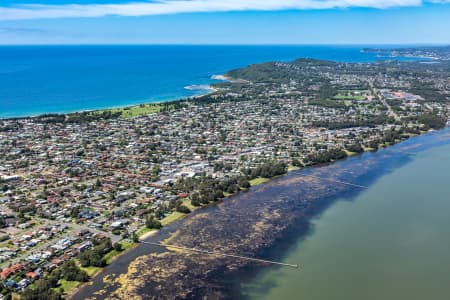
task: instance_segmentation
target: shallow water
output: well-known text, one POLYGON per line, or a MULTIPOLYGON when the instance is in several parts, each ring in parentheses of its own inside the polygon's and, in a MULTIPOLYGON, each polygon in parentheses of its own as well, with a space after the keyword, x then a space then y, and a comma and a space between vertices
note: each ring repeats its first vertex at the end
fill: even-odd
POLYGON ((251 188, 249 192, 226 199, 218 205, 196 211, 188 217, 170 225, 148 240, 157 241, 167 238, 173 231, 178 233, 171 243, 176 245, 243 255, 303 265, 301 271, 225 258, 191 254, 180 254, 143 244, 120 257, 94 280, 94 284, 81 290, 73 299, 108 299, 118 291, 134 291, 126 297, 140 296, 146 299, 155 295, 161 298, 184 298, 186 290, 191 298, 205 298, 304 299, 443 299, 439 294, 448 292, 442 283, 449 279, 450 261, 445 255, 450 245, 450 239, 446 236, 449 190, 446 169, 450 161, 449 129, 417 137, 375 153, 367 153, 328 165, 298 170, 259 186, 251 188), (332 180, 346 181, 369 187, 365 189, 339 184, 332 180), (167 276, 162 280, 156 276, 158 268, 165 270, 167 276), (105 277, 118 278, 122 279, 111 284, 104 281, 105 277), (430 291, 436 292, 436 297, 424 298, 424 294, 434 295, 430 291), (421 291, 409 292, 408 285, 421 291), (161 255, 148 255, 156 251, 165 253, 161 255), (320 178, 308 177, 311 173, 320 178))
POLYGON ((306 299, 311 300, 334 299, 341 300, 437 299, 449 299, 450 295, 450 233, 450 145, 422 151, 412 157, 410 162, 381 177, 366 190, 350 200, 344 196, 313 220, 312 231, 306 238, 298 239, 289 252, 283 257, 284 261, 300 263, 302 267, 299 271, 286 268, 272 268, 263 270, 257 277, 243 286, 242 293, 251 299, 306 299))

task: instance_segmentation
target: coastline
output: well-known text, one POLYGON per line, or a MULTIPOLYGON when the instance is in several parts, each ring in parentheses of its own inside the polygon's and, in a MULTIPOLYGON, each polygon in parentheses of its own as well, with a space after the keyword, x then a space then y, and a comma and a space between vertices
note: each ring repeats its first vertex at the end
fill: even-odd
MULTIPOLYGON (((307 186, 316 184, 317 179, 321 180, 320 176, 315 175, 316 170, 337 168, 346 163, 340 163, 343 161, 354 156, 356 158, 365 156, 365 153, 371 152, 375 149, 389 148, 401 142, 410 138, 403 129, 390 136, 390 138, 376 139, 373 148, 367 148, 368 146, 356 148, 356 152, 352 152, 340 149, 340 153, 326 153, 325 157, 304 156, 299 160, 291 160, 280 158, 283 166, 283 170, 275 173, 271 172, 261 172, 258 168, 253 172, 242 172, 245 181, 252 179, 249 184, 255 188, 250 192, 245 194, 248 189, 243 187, 249 187, 248 182, 244 182, 246 185, 237 184, 237 188, 224 189, 220 188, 220 196, 214 199, 211 205, 205 205, 201 206, 202 210, 198 212, 190 213, 189 210, 182 210, 177 207, 176 211, 172 208, 157 216, 164 228, 168 227, 176 231, 166 231, 168 238, 162 240, 161 244, 167 245, 168 241, 174 241, 174 245, 180 245, 185 248, 190 248, 200 246, 200 249, 211 249, 211 251, 217 250, 216 246, 227 240, 221 241, 221 224, 228 224, 220 221, 229 222, 220 215, 216 224, 212 224, 214 229, 207 228, 211 223, 204 224, 206 235, 214 238, 210 241, 200 236, 193 235, 192 229, 182 224, 194 224, 194 228, 203 228, 198 225, 205 220, 198 220, 200 215, 204 216, 206 219, 211 218, 209 211, 215 212, 221 208, 225 214, 233 214, 233 211, 227 211, 228 205, 242 206, 242 204, 230 204, 230 202, 235 202, 247 197, 253 197, 253 191, 263 191, 267 188, 270 189, 281 182, 287 182, 294 177, 299 174, 304 174, 313 173, 307 181, 305 178, 296 178, 293 183, 297 185, 300 181, 309 185, 307 186), (286 165, 291 163, 302 167, 296 170, 291 166, 286 165), (281 174, 285 175, 270 177, 274 174, 281 174), (211 234, 211 230, 216 230, 215 234, 211 234), (271 178, 257 177, 263 175, 271 178), (225 200, 218 200, 224 196, 225 200), (267 182, 267 186, 261 184, 267 182), (190 241, 189 237, 193 237, 190 241), (263 187, 256 187, 259 185, 263 187), (224 191, 231 191, 229 193, 224 191)), ((333 198, 340 192, 350 190, 345 187, 331 187, 331 190, 320 190, 324 187, 319 187, 319 192, 315 195, 309 194, 311 204, 306 205, 305 209, 299 211, 302 217, 291 215, 298 207, 292 206, 293 212, 285 211, 285 208, 280 209, 278 205, 292 195, 284 195, 281 193, 275 193, 275 200, 266 199, 270 205, 266 207, 261 205, 265 203, 258 203, 257 209, 254 212, 244 205, 244 211, 237 212, 237 216, 244 217, 243 213, 251 214, 262 213, 256 218, 250 218, 247 224, 244 223, 236 225, 239 227, 245 224, 247 228, 243 229, 250 237, 249 241, 244 241, 242 245, 236 245, 236 241, 232 242, 224 247, 219 247, 220 251, 232 253, 240 253, 240 251, 247 251, 252 255, 258 256, 267 249, 272 249, 274 244, 285 232, 289 232, 299 219, 303 217, 301 226, 306 226, 310 219, 308 217, 324 207, 329 198, 333 198), (282 222, 287 217, 285 224, 278 224, 282 222)), ((148 119, 166 117, 164 124, 172 124, 173 121, 172 114, 176 116, 179 111, 194 109, 188 113, 192 113, 198 106, 204 108, 207 114, 211 106, 200 105, 209 101, 215 102, 208 98, 221 98, 212 96, 203 98, 203 95, 188 98, 184 103, 182 99, 163 102, 137 105, 124 108, 87 111, 89 113, 78 113, 44 117, 29 121, 30 120, 18 121, 28 126, 37 123, 50 121, 51 122, 55 119, 60 121, 64 124, 72 124, 76 122, 103 120, 108 124, 115 126, 121 123, 144 122, 148 119), (187 101, 194 98, 201 98, 200 100, 189 102, 187 101), (132 119, 132 118, 146 115, 149 117, 132 119), (157 115, 158 111, 162 114, 157 115)), ((102 256, 108 266, 101 269, 94 268, 89 269, 89 274, 93 277, 91 282, 77 286, 80 288, 91 285, 97 281, 98 277, 103 278, 109 269, 114 269, 124 261, 122 257, 133 256, 136 251, 131 252, 131 249, 140 248, 145 248, 123 236, 124 239, 119 242, 125 251, 115 247, 114 248, 118 250, 112 250, 107 253, 103 252, 102 256)), ((174 257, 173 249, 169 247, 161 247, 162 256, 144 253, 145 258, 139 258, 140 264, 155 260, 156 267, 166 260, 184 266, 195 263, 194 255, 190 254, 186 264, 182 257, 174 257), (159 257, 163 260, 158 261, 159 257)), ((142 240, 157 238, 164 234, 164 230, 154 231, 146 229, 141 231, 143 222, 142 219, 136 220, 137 228, 133 226, 127 227, 132 233, 136 229, 138 229, 137 233, 142 233, 139 239, 142 240)), ((201 274, 203 283, 209 285, 208 279, 210 275, 204 274, 207 269, 203 269, 201 272, 197 269, 190 275, 201 274)), ((212 266, 218 267, 215 270, 226 266, 231 261, 226 259, 221 259, 214 262, 212 266)), ((65 286, 70 286, 71 291, 77 282, 71 281, 68 285, 66 281, 61 281, 62 286, 59 290, 66 290, 68 294, 70 289, 65 286)), ((181 198, 181 192, 178 196, 188 208, 191 203, 189 198, 181 198)), ((351 184, 355 179, 360 180, 352 174, 348 179, 349 185, 358 186, 355 184, 351 184)), ((168 271, 167 276, 171 277, 175 280, 173 271, 179 267, 178 266, 168 271)), ((346 183, 338 177, 334 180, 334 184, 346 183)), ((416 130, 422 137, 426 132, 417 128, 416 130)), ((136 266, 135 260, 128 262, 129 267, 136 266)), ((149 275, 156 270, 152 268, 144 273, 149 275)), ((204 268, 211 262, 211 258, 207 258, 204 268)), ((233 266, 238 270, 242 267, 234 262, 233 266)), ((195 290, 188 289, 186 292, 195 294, 195 290)), ((323 127, 318 125, 314 128, 322 131, 323 127)), ((292 187, 287 183, 286 190, 292 190, 292 187)), ((184 293, 184 291, 178 290, 170 293, 184 293)), ((142 288, 145 287, 145 281, 140 283, 142 288)), ((126 133, 121 136, 129 137, 129 133, 126 133)), ((160 227, 151 223, 147 223, 154 227, 160 227)), ((243 118, 245 118, 246 110, 242 110, 244 114, 243 118)), ((188 189, 186 195, 192 195, 188 189)), ((158 286, 157 278, 153 282, 158 286)), ((136 271, 133 276, 138 279, 136 271)), ((214 93, 213 89, 206 94, 214 93)), ((202 116, 202 113, 197 113, 196 116, 202 116)), ((143 147, 147 147, 150 143, 144 144, 143 147)), ((289 139, 284 142, 289 145, 289 139)), ((210 161, 206 166, 212 166, 210 161)), ((297 231, 303 232, 303 227, 297 231)), ((80 290, 77 289, 72 292, 76 293, 80 290)), ((323 186, 330 186, 330 182, 323 186)), ((135 270, 140 270, 144 268, 135 268, 135 270)), ((94 288, 101 285, 94 284, 94 288)), ((136 132, 137 136, 143 133, 136 132)), ((237 236, 232 234, 231 239, 237 236)), ((336 174, 331 174, 334 179, 336 174)), ((248 264, 242 264, 244 268, 248 264)), ((93 122, 85 125, 90 126, 93 122)), ((152 179, 152 183, 157 181, 152 179)), ((190 211, 198 210, 195 208, 190 211)), ((357 172, 363 172, 363 169, 357 172)), ((307 174, 302 177, 308 177, 307 174)), ((151 253, 160 253, 154 251, 151 253)), ((202 291, 201 293, 206 293, 206 291, 202 291)), ((187 254, 184 250, 182 253, 187 254)), ((161 124, 161 128, 165 127, 161 124)), ((421 127, 422 129, 429 127, 421 127)), ((133 235, 133 239, 137 241, 133 235)), ((258 104, 263 106, 263 103, 258 104)), ((241 76, 234 76, 238 78, 241 76)), ((354 147, 348 149, 355 149, 354 147)), ((326 125, 322 126, 326 128, 326 125)))
MULTIPOLYGON (((183 223, 187 222, 199 214, 207 214, 209 209, 215 209, 223 203, 233 201, 243 195, 252 193, 257 189, 263 189, 267 186, 275 184, 278 181, 282 181, 299 173, 308 173, 323 168, 333 168, 349 159, 354 160, 358 160, 364 156, 373 154, 373 151, 367 150, 366 151, 340 159, 330 163, 308 166, 301 168, 292 168, 288 170, 286 174, 267 179, 260 181, 253 185, 249 191, 245 191, 235 194, 226 196, 223 201, 216 204, 200 207, 196 210, 168 224, 161 229, 148 232, 141 236, 140 241, 149 240, 153 242, 157 241, 163 244, 170 240, 178 238, 177 234, 179 227, 183 223)), ((68 299, 82 299, 76 297, 78 292, 85 286, 91 285, 94 281, 99 279, 99 275, 115 262, 125 256, 129 252, 128 250, 117 255, 110 265, 102 269, 102 271, 95 274, 88 283, 79 287, 68 299)), ((312 217, 332 203, 338 194, 332 195, 324 197, 307 214, 312 217)), ((393 147, 405 143, 406 148, 407 142, 412 139, 421 138, 430 134, 448 131, 447 127, 441 130, 424 132, 418 135, 380 149, 377 151, 388 151, 393 147)), ((278 254, 274 254, 273 248, 269 247, 269 249, 263 249, 263 251, 258 253, 264 257, 268 256, 272 258, 273 254, 277 259, 281 259, 278 254)), ((308 223, 311 219, 307 218, 301 222, 301 226, 306 234, 309 230, 304 222, 308 223)), ((280 245, 276 247, 278 250, 283 249, 281 252, 285 251, 283 244, 290 244, 285 241, 279 241, 280 245)), ((153 246, 152 250, 142 255, 148 255, 156 250, 153 246)), ((254 267, 250 267, 250 274, 254 274, 254 267)), ((137 243, 130 250, 139 247, 139 243, 137 243)), ((248 276, 247 271, 243 270, 244 277, 248 276)), ((164 250, 162 248, 156 251, 159 252, 164 250)))
POLYGON ((227 79, 215 75, 232 69, 269 61, 290 61, 299 57, 312 57, 317 59, 334 60, 344 62, 373 62, 378 59, 372 53, 361 53, 362 47, 376 47, 376 45, 301 45, 215 46, 154 45, 122 47, 110 46, 106 47, 94 46, 54 46, 50 47, 30 46, 2 47, 2 54, 9 58, 8 54, 20 51, 21 55, 17 62, 26 66, 22 74, 13 69, 0 89, 6 100, 0 111, 9 113, 4 115, 0 114, 0 119, 23 118, 50 113, 69 113, 114 108, 121 108, 144 103, 159 103, 185 98, 183 87, 192 84, 207 84, 211 82, 209 75, 217 79, 227 79), (87 59, 97 54, 98 48, 106 49, 117 56, 118 60, 112 65, 108 57, 98 58, 94 61, 87 59), (22 93, 14 84, 23 80, 28 80, 27 93, 22 93), (99 81, 98 87, 92 90, 89 85, 90 76, 99 81), (68 53, 77 58, 76 62, 63 60, 68 53), (133 57, 137 57, 135 61, 123 65, 123 58, 133 57), (113 72, 120 74, 127 74, 126 79, 121 76, 108 77, 113 72), (43 51, 37 58, 30 60, 36 54, 35 47, 43 51), (103 68, 95 68, 99 62, 109 72, 103 72, 103 68), (135 87, 144 92, 135 93, 135 87), (73 100, 74 105, 65 105, 73 100), (186 64, 178 68, 180 62, 186 64), (58 72, 48 72, 55 68, 58 72), (242 53, 241 49, 249 50, 242 53), (34 73, 28 74, 28 69, 34 73), (116 105, 111 100, 121 104, 116 105), (174 62, 176 67, 172 68, 174 62))
MULTIPOLYGON (((123 251, 112 257, 107 266, 98 269, 91 277, 89 281, 82 283, 68 293, 66 296, 67 299, 72 299, 73 296, 86 286, 88 286, 92 284, 94 278, 98 276, 104 271, 106 267, 112 264, 121 257, 126 255, 127 254, 139 245, 139 243, 134 242, 131 247, 123 251)), ((159 233, 159 230, 151 230, 139 236, 139 241, 143 241, 159 233)))
MULTIPOLYGON (((164 99, 159 99, 137 100, 127 104, 121 105, 117 105, 88 109, 82 109, 66 110, 50 112, 38 112, 30 114, 21 115, 5 116, 0 115, 0 120, 28 119, 35 118, 45 115, 68 115, 80 113, 91 113, 107 111, 122 110, 122 111, 143 105, 160 105, 165 104, 169 105, 181 101, 187 101, 212 94, 218 91, 214 86, 215 82, 211 82, 207 84, 194 84, 183 87, 185 90, 194 91, 198 91, 193 95, 189 96, 185 95, 181 95, 164 99)), ((224 75, 211 75, 210 80, 223 82, 235 80, 224 75)))
MULTIPOLYGON (((212 89, 204 94, 195 96, 188 98, 174 99, 163 102, 156 102, 146 103, 122 107, 81 111, 73 113, 90 112, 95 112, 112 111, 116 109, 123 110, 134 107, 138 107, 141 105, 145 105, 156 106, 163 103, 169 105, 176 102, 183 101, 188 101, 191 99, 200 98, 203 96, 214 93, 216 89, 212 89)), ((346 153, 347 155, 345 158, 336 160, 330 163, 309 165, 301 168, 289 165, 286 174, 280 176, 286 176, 293 172, 300 170, 305 170, 323 165, 333 164, 342 160, 344 160, 350 157, 359 156, 372 151, 371 149, 364 149, 364 151, 360 153, 346 153)), ((215 202, 213 204, 196 208, 190 213, 182 216, 171 221, 163 226, 165 227, 183 219, 191 217, 192 212, 217 205, 215 202)), ((255 178, 251 184, 252 187, 270 182, 280 177, 279 175, 272 178, 255 178)), ((76 290, 68 295, 70 299, 75 293, 84 286, 91 284, 95 277, 102 273, 106 267, 98 270, 87 283, 84 283, 75 289, 76 290)), ((151 230, 139 236, 139 240, 146 240, 160 233, 160 230, 151 230)), ((129 249, 115 255, 108 265, 112 264, 119 258, 123 256, 138 245, 138 243, 134 243, 134 245, 129 249)), ((235 79, 222 75, 214 75, 210 78, 218 80, 227 81, 239 80, 240 79, 235 79)), ((224 200, 248 191, 242 191, 237 193, 225 195, 224 200)), ((379 150, 389 148, 404 140, 400 140, 395 143, 387 146, 380 147, 379 150)), ((23 118, 34 118, 40 116, 31 116, 23 118)), ((418 135, 420 136, 428 132, 422 132, 418 135)), ((71 115, 69 114, 63 113, 62 115, 71 115)), ((22 119, 21 117, 16 119, 22 119)))
POLYGON ((139 237, 140 240, 144 240, 148 238, 157 234, 158 232, 158 230, 152 230, 154 231, 150 231, 145 233, 140 236, 139 237))
POLYGON ((30 119, 40 117, 46 115, 70 115, 80 113, 91 113, 107 111, 120 110, 124 110, 142 105, 154 105, 169 104, 181 101, 186 101, 207 95, 215 92, 215 90, 206 91, 205 89, 205 93, 188 97, 182 96, 175 98, 171 98, 166 100, 144 101, 139 101, 133 104, 120 105, 116 106, 110 106, 103 108, 99 108, 80 110, 61 111, 55 112, 45 112, 28 115, 18 116, 14 116, 2 117, 0 114, 0 120, 30 119))

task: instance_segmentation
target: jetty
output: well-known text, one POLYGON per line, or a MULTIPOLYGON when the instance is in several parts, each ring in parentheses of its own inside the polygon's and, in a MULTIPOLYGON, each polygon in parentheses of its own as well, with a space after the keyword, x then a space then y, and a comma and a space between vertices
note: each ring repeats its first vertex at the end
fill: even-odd
POLYGON ((164 244, 152 242, 145 241, 141 241, 142 244, 147 244, 160 247, 177 249, 206 254, 208 255, 228 257, 244 260, 251 261, 268 264, 276 265, 293 268, 298 269, 300 265, 296 264, 292 264, 262 259, 250 257, 239 255, 222 253, 222 252, 203 250, 194 248, 190 248, 181 246, 164 244))
POLYGON ((310 177, 315 178, 321 180, 326 180, 328 181, 337 183, 345 185, 352 186, 354 187, 367 189, 369 187, 365 186, 356 184, 348 182, 341 181, 328 178, 323 178, 318 176, 312 175, 304 175, 304 177, 310 177))

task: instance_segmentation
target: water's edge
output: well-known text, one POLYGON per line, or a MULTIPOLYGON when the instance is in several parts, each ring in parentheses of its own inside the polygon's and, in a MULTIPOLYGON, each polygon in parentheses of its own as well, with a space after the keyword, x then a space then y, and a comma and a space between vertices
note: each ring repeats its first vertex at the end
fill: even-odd
MULTIPOLYGON (((277 185, 295 178, 312 172, 331 169, 331 172, 341 169, 352 168, 362 165, 370 165, 372 169, 357 178, 357 183, 369 186, 385 174, 411 161, 409 156, 401 152, 422 151, 447 141, 440 141, 437 137, 447 134, 449 129, 444 130, 415 137, 375 153, 368 153, 326 166, 319 166, 290 172, 285 176, 273 180, 261 186, 253 187, 245 196, 239 195, 231 197, 223 202, 238 202, 252 197, 261 192, 261 190, 274 189, 277 185), (387 158, 392 165, 387 168, 381 161, 387 158), (399 154, 391 154, 397 150, 399 154)), ((310 221, 326 209, 332 203, 344 195, 348 198, 354 198, 360 191, 353 189, 341 189, 317 199, 312 206, 302 213, 303 217, 294 222, 277 236, 269 245, 258 250, 255 256, 267 259, 280 260, 298 240, 306 237, 311 232, 310 221)), ((126 273, 129 264, 138 257, 152 253, 163 252, 162 248, 141 244, 118 258, 114 263, 107 267, 93 279, 93 284, 82 288, 74 295, 72 299, 84 299, 93 295, 95 291, 104 288, 103 278, 107 275, 126 273)), ((229 274, 223 279, 223 283, 226 288, 226 293, 233 298, 243 298, 240 288, 243 282, 247 282, 253 278, 261 271, 262 267, 249 264, 238 270, 229 274)), ((213 216, 217 208, 209 207, 194 212, 184 219, 178 221, 162 229, 157 235, 149 237, 146 241, 157 242, 164 240, 190 220, 199 214, 209 214, 213 216)), ((330 181, 329 184, 323 183, 323 188, 328 188, 333 185, 330 181)), ((222 274, 216 275, 223 278, 222 274)))

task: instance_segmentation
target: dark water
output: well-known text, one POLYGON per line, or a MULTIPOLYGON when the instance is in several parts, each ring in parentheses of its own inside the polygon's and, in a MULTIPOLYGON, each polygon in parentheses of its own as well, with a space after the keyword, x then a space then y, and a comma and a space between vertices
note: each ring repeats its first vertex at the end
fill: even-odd
POLYGON ((205 90, 191 90, 184 88, 190 85, 204 85, 213 82, 211 75, 222 74, 231 69, 245 66, 249 64, 275 60, 286 61, 301 57, 305 57, 350 62, 369 62, 379 59, 373 53, 361 53, 359 47, 329 46, 2 46, 0 50, 0 118, 33 115, 54 112, 68 112, 122 106, 147 102, 171 100, 205 93, 205 90))
MULTIPOLYGON (((450 244, 447 232, 450 207, 448 174, 450 142, 450 129, 414 138, 376 153, 368 153, 329 165, 296 171, 263 185, 253 188, 249 192, 225 200, 223 204, 195 212, 187 218, 166 228, 150 240, 161 240, 177 229, 182 234, 173 243, 207 249, 216 245, 225 248, 227 253, 238 253, 243 250, 246 255, 302 264, 302 269, 298 270, 249 264, 231 273, 214 273, 214 286, 221 286, 232 298, 301 299, 447 299, 442 295, 448 295, 448 286, 443 283, 450 278, 450 260, 447 255, 450 244), (262 236, 270 236, 277 232, 276 238, 263 238, 267 246, 254 248, 245 240, 253 238, 247 224, 257 223, 260 212, 276 211, 280 216, 262 236), (302 198, 317 203, 315 213, 303 214, 302 198), (353 182, 369 187, 364 189, 340 185, 328 179, 353 182), (322 180, 305 181, 307 174, 322 176, 322 180), (281 222, 291 223, 285 230, 277 231, 281 222), (312 221, 309 230, 301 225, 312 221), (428 293, 432 298, 423 297, 428 293)), ((82 299, 92 296, 94 292, 105 288, 103 279, 106 275, 127 273, 129 262, 142 255, 162 249, 141 244, 110 266, 95 280, 93 285, 82 290, 74 299, 82 299)), ((202 274, 194 260, 189 269, 184 271, 189 285, 193 284, 193 278, 202 274)), ((151 285, 140 290, 148 295, 156 295, 151 285)), ((150 269, 159 261, 153 259, 143 266, 150 269)), ((152 276, 142 274, 142 280, 151 283, 152 276)), ((118 286, 106 287, 111 293, 118 286)), ((167 281, 169 291, 174 283, 167 281)), ((175 255, 176 259, 183 260, 183 256, 175 255)), ((172 268, 169 261, 166 268, 172 268)))

